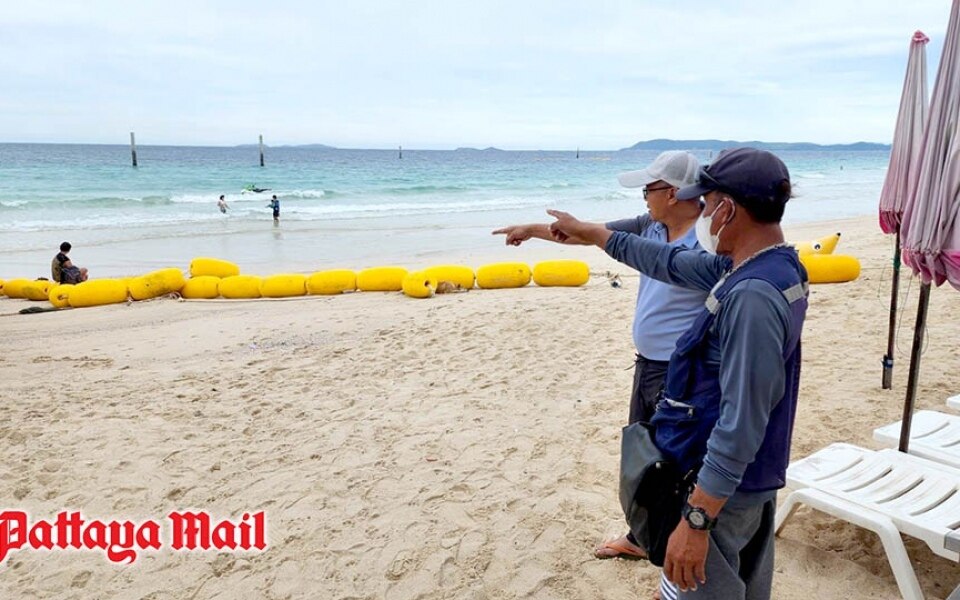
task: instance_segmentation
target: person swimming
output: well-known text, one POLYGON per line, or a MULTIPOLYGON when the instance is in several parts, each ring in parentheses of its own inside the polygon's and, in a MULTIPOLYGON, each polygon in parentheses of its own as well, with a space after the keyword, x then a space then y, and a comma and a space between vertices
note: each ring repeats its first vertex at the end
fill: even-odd
POLYGON ((254 184, 250 184, 244 187, 244 191, 256 193, 261 193, 266 191, 270 191, 270 188, 259 188, 254 184))
POLYGON ((227 203, 224 195, 220 195, 217 205, 221 213, 226 214, 228 207, 227 203))

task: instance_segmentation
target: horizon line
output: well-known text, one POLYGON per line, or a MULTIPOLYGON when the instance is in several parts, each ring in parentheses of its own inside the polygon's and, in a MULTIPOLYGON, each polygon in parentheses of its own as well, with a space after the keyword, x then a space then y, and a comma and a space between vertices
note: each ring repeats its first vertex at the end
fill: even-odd
MULTIPOLYGON (((265 143, 264 148, 293 148, 309 146, 323 146, 331 150, 360 150, 395 151, 402 147, 404 151, 439 151, 474 150, 478 151, 493 150, 512 152, 608 152, 634 151, 633 145, 658 141, 679 143, 688 141, 692 142, 715 141, 737 144, 757 143, 771 145, 799 145, 806 144, 826 147, 833 146, 849 146, 861 144, 867 144, 891 147, 890 143, 866 141, 862 140, 854 142, 824 143, 804 141, 800 142, 769 142, 761 140, 740 141, 736 140, 722 140, 711 138, 695 140, 685 140, 669 138, 654 138, 647 140, 642 140, 622 148, 600 149, 589 149, 575 146, 569 149, 541 148, 508 149, 495 146, 476 147, 472 146, 459 146, 455 148, 429 148, 405 147, 400 144, 390 147, 355 147, 335 146, 319 142, 295 143, 269 145, 265 143)), ((128 148, 130 143, 32 141, 0 141, 0 145, 60 145, 83 146, 116 146, 128 148)), ((256 148, 260 145, 256 142, 235 144, 174 144, 170 143, 142 144, 138 140, 136 148, 151 147, 214 148, 238 148, 249 147, 256 148)))

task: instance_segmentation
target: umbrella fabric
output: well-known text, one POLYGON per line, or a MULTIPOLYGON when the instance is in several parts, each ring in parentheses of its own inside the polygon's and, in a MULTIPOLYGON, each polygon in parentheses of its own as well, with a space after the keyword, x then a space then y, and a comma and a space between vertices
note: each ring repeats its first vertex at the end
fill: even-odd
POLYGON ((960 143, 958 127, 960 116, 960 0, 954 0, 924 133, 917 184, 905 206, 901 231, 904 262, 927 283, 940 285, 947 280, 960 291, 960 225, 957 220, 960 209, 960 143))
POLYGON ((905 202, 916 185, 917 167, 928 105, 926 57, 925 47, 930 39, 920 31, 916 31, 913 36, 910 45, 906 72, 890 157, 890 161, 880 198, 880 209, 879 216, 880 226, 884 233, 892 234, 899 231, 905 202))

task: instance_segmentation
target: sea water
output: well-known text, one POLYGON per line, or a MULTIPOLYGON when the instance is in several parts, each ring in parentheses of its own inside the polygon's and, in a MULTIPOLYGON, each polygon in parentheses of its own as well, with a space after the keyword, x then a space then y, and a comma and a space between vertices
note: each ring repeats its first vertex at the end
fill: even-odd
MULTIPOLYGON (((619 187, 616 174, 645 166, 658 154, 654 151, 569 152, 477 150, 433 151, 357 150, 302 147, 267 148, 265 167, 260 167, 257 147, 173 147, 145 146, 138 148, 138 167, 132 168, 129 147, 102 145, 0 144, 0 278, 45 276, 62 240, 73 243, 72 258, 98 276, 129 275, 167 266, 186 267, 194 256, 215 256, 239 262, 245 272, 264 274, 340 267, 361 268, 387 262, 407 264, 442 261, 445 255, 483 254, 504 242, 490 235, 492 229, 513 223, 547 222, 546 208, 565 210, 584 220, 604 221, 638 214, 646 210, 640 191, 619 187), (275 193, 281 204, 280 223, 274 223, 268 203, 275 193), (222 193, 230 207, 225 215, 218 210, 216 202, 222 193), (262 194, 243 191, 248 186, 270 189, 262 194)), ((778 153, 789 166, 797 195, 787 208, 787 224, 875 214, 889 156, 887 152, 786 151, 778 153)), ((718 151, 692 150, 705 163, 718 151)))

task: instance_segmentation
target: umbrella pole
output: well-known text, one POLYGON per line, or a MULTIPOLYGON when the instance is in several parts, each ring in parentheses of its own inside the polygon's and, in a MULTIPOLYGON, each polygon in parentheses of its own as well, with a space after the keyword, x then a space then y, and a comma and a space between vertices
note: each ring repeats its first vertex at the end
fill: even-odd
POLYGON ((896 334, 896 319, 898 304, 899 285, 901 260, 900 239, 900 230, 898 226, 896 233, 896 243, 893 264, 892 288, 889 315, 889 326, 887 350, 882 362, 883 366, 882 381, 882 389, 892 389, 892 377, 894 362, 894 350, 896 334))
POLYGON ((921 288, 910 363, 906 397, 904 407, 899 446, 900 452, 907 452, 909 443, 910 431, 917 387, 922 347, 925 329, 931 287, 931 283, 922 283, 921 288))

